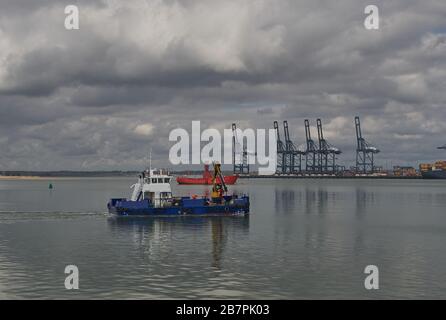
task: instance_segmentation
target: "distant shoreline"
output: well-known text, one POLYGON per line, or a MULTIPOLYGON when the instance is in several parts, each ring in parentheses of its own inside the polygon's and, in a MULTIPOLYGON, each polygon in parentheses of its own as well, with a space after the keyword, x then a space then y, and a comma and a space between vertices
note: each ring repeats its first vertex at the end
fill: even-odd
MULTIPOLYGON (((65 178, 130 178, 128 177, 135 178, 142 173, 138 171, 0 171, 0 180, 35 180, 65 178)), ((169 172, 174 176, 184 175, 187 176, 201 176, 204 172, 201 170, 193 170, 175 171, 173 170, 169 172)), ((233 173, 224 171, 223 174, 228 175, 233 173)))
POLYGON ((132 176, 11 176, 6 176, 0 175, 0 181, 25 180, 70 180, 85 179, 89 179, 96 178, 94 179, 121 178, 129 178, 132 176))
POLYGON ((51 179, 55 177, 48 177, 30 176, 4 176, 0 175, 0 180, 36 180, 51 179))
MULTIPOLYGON (((248 176, 240 176, 239 179, 281 179, 279 180, 288 179, 380 179, 393 180, 400 179, 405 180, 422 179, 422 176, 274 176, 267 176, 252 175, 248 176)), ((12 176, 14 175, 8 176, 0 175, 0 181, 18 181, 22 180, 37 181, 47 180, 51 181, 60 180, 70 180, 93 179, 105 179, 128 178, 135 178, 131 175, 107 175, 99 176, 95 175, 87 176, 88 175, 82 176, 12 176)))

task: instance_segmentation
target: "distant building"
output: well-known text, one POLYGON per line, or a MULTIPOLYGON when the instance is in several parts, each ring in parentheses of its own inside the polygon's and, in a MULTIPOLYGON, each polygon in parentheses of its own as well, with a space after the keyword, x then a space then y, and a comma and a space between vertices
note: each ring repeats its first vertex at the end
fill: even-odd
POLYGON ((397 177, 412 177, 420 175, 414 167, 406 166, 394 166, 393 169, 393 175, 397 177))

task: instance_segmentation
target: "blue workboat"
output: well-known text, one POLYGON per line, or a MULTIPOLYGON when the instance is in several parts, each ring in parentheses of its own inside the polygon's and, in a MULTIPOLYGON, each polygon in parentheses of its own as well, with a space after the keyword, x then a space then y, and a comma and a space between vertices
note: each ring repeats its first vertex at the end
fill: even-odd
POLYGON ((210 197, 205 196, 177 197, 172 196, 171 185, 172 178, 166 170, 149 169, 141 173, 137 182, 132 186, 133 191, 130 199, 122 198, 112 198, 107 205, 109 213, 124 216, 164 216, 187 215, 244 215, 249 214, 249 208, 250 204, 248 196, 228 195, 228 191, 221 173, 220 164, 214 164, 214 170, 212 191, 210 197))

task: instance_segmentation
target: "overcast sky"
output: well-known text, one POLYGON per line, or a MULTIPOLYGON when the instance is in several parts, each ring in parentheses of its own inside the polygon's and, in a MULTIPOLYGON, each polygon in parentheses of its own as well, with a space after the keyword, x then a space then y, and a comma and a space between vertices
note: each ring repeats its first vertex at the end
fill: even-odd
POLYGON ((140 169, 151 146, 155 164, 165 166, 172 143, 168 141, 169 132, 176 127, 190 128, 192 120, 202 120, 202 126, 223 129, 235 122, 241 127, 270 128, 273 120, 288 120, 293 140, 299 145, 304 143, 304 119, 309 118, 314 126, 316 118, 322 118, 326 139, 344 151, 339 161, 349 166, 355 158, 354 115, 361 116, 364 137, 382 149, 376 161, 383 166, 404 165, 446 158, 446 152, 435 148, 446 143, 446 0, 344 0, 340 1, 254 0, 158 1, 146 0, 119 1, 111 0, 0 0, 0 170, 83 170, 140 169), (67 31, 64 27, 64 7, 70 4, 78 5, 80 12, 80 30, 67 31), (364 29, 364 7, 375 3, 380 9, 380 31, 364 29))

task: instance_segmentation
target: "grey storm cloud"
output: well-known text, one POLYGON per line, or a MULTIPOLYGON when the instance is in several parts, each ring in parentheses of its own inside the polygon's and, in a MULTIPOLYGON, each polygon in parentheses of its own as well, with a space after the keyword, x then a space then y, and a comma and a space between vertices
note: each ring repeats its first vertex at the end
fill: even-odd
POLYGON ((106 0, 89 1, 23 0, 0 0, 0 170, 117 169, 139 169, 144 163, 148 150, 152 147, 155 163, 165 164, 171 144, 168 140, 170 130, 179 127, 189 129, 192 120, 202 120, 202 127, 229 128, 234 121, 241 127, 270 128, 273 120, 288 119, 293 139, 298 145, 304 142, 303 119, 322 118, 328 140, 343 150, 340 160, 349 166, 353 161, 355 146, 353 116, 361 115, 364 134, 383 151, 378 158, 380 164, 414 164, 446 157, 435 147, 445 144, 446 126, 446 5, 444 0, 366 0, 319 1, 273 0, 182 1, 140 0, 128 1, 106 0), (375 3, 380 9, 381 29, 371 31, 364 28, 364 7, 375 3), (64 27, 64 7, 69 4, 77 5, 80 12, 80 30, 67 31, 64 27))

